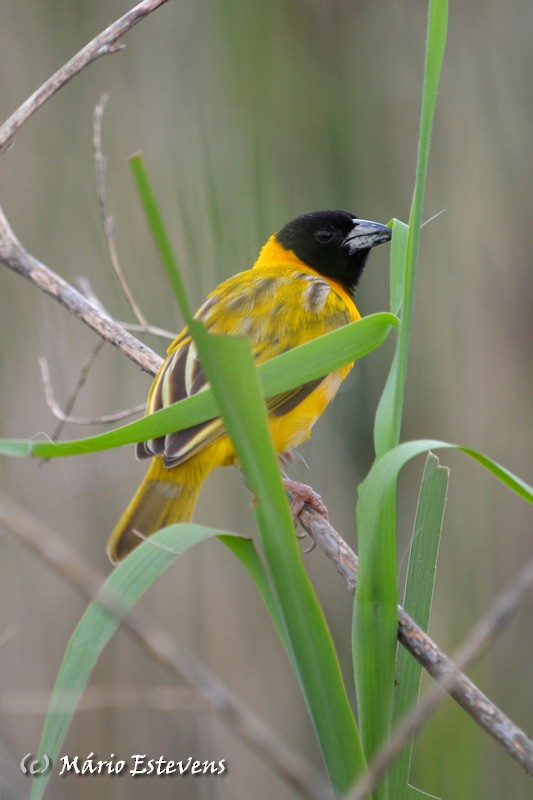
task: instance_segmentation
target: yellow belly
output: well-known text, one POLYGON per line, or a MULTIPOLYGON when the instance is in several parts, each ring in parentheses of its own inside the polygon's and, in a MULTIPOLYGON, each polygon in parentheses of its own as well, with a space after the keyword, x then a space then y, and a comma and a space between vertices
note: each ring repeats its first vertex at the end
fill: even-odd
POLYGON ((330 374, 322 383, 291 411, 280 417, 269 417, 269 426, 275 450, 281 453, 298 446, 309 437, 313 426, 336 394, 341 384, 354 364, 350 364, 330 374))
MULTIPOLYGON (((293 409, 282 416, 268 416, 269 426, 274 448, 277 453, 282 453, 297 447, 309 437, 313 426, 337 392, 342 382, 354 364, 349 364, 328 375, 322 383, 293 409)), ((224 435, 178 466, 168 469, 163 468, 161 459, 153 459, 160 462, 160 479, 172 479, 179 483, 190 485, 201 483, 214 467, 234 464, 238 460, 229 436, 224 435)))

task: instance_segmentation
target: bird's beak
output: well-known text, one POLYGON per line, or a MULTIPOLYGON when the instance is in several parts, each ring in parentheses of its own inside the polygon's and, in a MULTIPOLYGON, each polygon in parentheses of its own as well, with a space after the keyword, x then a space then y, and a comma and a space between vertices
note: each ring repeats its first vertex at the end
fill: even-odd
POLYGON ((343 246, 347 246, 352 253, 358 250, 367 250, 377 245, 390 240, 392 236, 392 230, 388 227, 382 224, 361 219, 353 219, 354 225, 352 229, 343 241, 343 246))

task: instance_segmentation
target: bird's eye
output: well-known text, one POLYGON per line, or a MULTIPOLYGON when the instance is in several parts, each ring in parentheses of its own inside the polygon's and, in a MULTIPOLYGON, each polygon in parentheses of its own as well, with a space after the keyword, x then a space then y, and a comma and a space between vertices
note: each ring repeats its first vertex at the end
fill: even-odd
POLYGON ((315 232, 314 236, 316 241, 321 244, 326 244, 330 243, 333 239, 335 235, 334 229, 329 228, 322 228, 315 232))

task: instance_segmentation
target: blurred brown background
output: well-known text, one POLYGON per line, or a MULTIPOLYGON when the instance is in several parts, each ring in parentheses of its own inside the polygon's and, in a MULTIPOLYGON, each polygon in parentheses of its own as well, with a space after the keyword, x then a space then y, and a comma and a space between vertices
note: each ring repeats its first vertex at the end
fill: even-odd
MULTIPOLYGON (((33 254, 71 281, 84 274, 103 303, 119 320, 132 318, 110 266, 98 210, 91 145, 93 108, 103 90, 111 93, 104 122, 109 197, 119 251, 131 287, 151 323, 177 331, 182 324, 143 220, 127 162, 128 155, 142 148, 184 271, 191 300, 197 305, 217 281, 251 264, 267 235, 295 215, 315 208, 340 207, 374 220, 407 219, 413 184, 427 5, 305 0, 258 2, 185 0, 169 3, 126 36, 127 50, 96 62, 53 98, 20 132, 12 149, 0 158, 2 202, 17 235, 33 254)), ((453 4, 430 163, 425 218, 446 211, 423 230, 403 438, 429 437, 464 443, 483 451, 527 479, 531 453, 531 255, 531 2, 489 0, 481 4, 453 4)), ((162 798, 292 798, 296 795, 212 716, 194 713, 178 692, 165 710, 138 707, 151 702, 148 690, 173 683, 122 630, 107 648, 91 681, 104 705, 77 715, 61 752, 102 757, 145 753, 173 758, 228 759, 229 775, 210 779, 54 778, 48 796, 55 798, 162 798), (130 708, 118 709, 106 701, 126 689, 135 692, 130 708)), ((180 644, 193 651, 319 768, 320 757, 288 663, 248 577, 223 547, 211 542, 184 556, 142 600, 180 644)), ((36 557, 2 534, 0 569, 0 745, 3 767, 2 798, 26 798, 30 786, 16 766, 24 754, 37 748, 43 716, 39 691, 47 698, 68 639, 86 604, 36 557)), ((448 652, 455 648, 491 600, 531 553, 531 519, 527 506, 463 456, 444 451, 440 460, 453 468, 430 633, 448 652)), ((49 436, 56 424, 44 400, 37 359, 42 354, 49 358, 56 395, 63 402, 96 338, 59 307, 6 269, 0 270, 0 436, 49 436)), ((0 487, 107 574, 104 541, 144 471, 130 449, 47 463, 2 459, 0 487)), ((131 3, 3 0, 0 30, 0 117, 4 120, 37 86, 131 3)), ((311 469, 308 479, 327 501, 333 524, 354 544, 354 493, 372 461, 372 420, 392 353, 389 345, 361 362, 303 450, 311 469)), ((448 699, 416 742, 414 779, 422 789, 455 800, 531 797, 531 784, 519 768, 448 699)), ((523 607, 472 675, 522 728, 533 729, 531 603, 523 607)), ((142 402, 150 379, 107 347, 99 357, 73 413, 92 417, 142 402)), ((250 533, 250 496, 236 470, 219 470, 205 487, 196 520, 250 533)), ((349 682, 351 600, 333 567, 316 551, 305 558, 329 619, 349 682)), ((362 314, 388 308, 387 247, 372 256, 358 296, 362 314)), ((409 466, 401 480, 399 555, 404 565, 423 462, 409 466)), ((89 432, 69 425, 63 435, 74 438, 89 432)), ((148 339, 162 353, 165 343, 148 339)))

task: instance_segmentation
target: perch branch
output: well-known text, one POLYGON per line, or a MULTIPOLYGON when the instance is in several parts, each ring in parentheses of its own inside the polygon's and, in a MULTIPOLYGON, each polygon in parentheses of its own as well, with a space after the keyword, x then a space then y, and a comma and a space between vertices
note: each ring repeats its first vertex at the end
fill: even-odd
POLYGON ((0 262, 27 279, 41 290, 56 300, 106 341, 116 347, 144 370, 154 375, 163 360, 149 348, 122 328, 108 315, 104 313, 61 277, 25 250, 13 232, 2 210, 0 208, 0 262))

